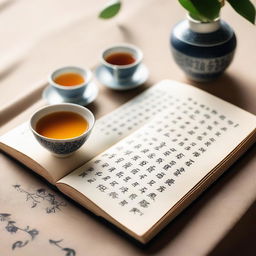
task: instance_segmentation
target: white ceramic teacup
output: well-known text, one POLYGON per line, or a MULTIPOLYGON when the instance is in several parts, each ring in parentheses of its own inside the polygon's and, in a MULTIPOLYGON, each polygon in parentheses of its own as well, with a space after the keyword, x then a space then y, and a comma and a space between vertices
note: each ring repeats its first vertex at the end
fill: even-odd
POLYGON ((58 69, 54 71, 49 75, 48 80, 49 84, 57 91, 60 96, 66 99, 69 99, 80 98, 83 94, 92 79, 92 74, 91 70, 87 69, 84 69, 80 67, 72 66, 67 66, 58 69), (59 84, 55 82, 55 79, 59 76, 64 74, 68 74, 69 73, 74 73, 79 75, 83 77, 84 81, 83 83, 76 85, 68 86, 64 86, 59 84))
POLYGON ((91 111, 86 108, 76 104, 66 103, 57 104, 44 107, 35 112, 32 116, 30 120, 30 128, 33 134, 37 140, 42 146, 48 150, 54 155, 58 157, 66 157, 70 155, 82 146, 88 138, 93 128, 95 121, 94 116, 91 111), (55 139, 46 137, 38 133, 36 129, 37 122, 42 118, 50 114, 57 112, 64 112, 73 112, 79 115, 85 119, 88 123, 88 129, 84 131, 81 135, 76 137, 65 139, 55 139))
POLYGON ((101 53, 100 59, 101 63, 111 74, 114 80, 118 81, 130 79, 137 69, 141 63, 143 59, 143 54, 141 50, 137 47, 133 45, 129 44, 120 44, 113 46, 106 49, 101 53), (113 64, 108 62, 107 58, 113 54, 117 54, 115 53, 127 53, 131 55, 134 59, 134 62, 130 64, 124 65, 113 64))

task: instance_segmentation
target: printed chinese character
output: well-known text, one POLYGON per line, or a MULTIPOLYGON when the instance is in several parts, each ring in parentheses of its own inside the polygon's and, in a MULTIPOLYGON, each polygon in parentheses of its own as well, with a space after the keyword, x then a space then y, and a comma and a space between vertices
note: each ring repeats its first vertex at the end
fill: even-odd
POLYGON ((110 165, 108 163, 104 163, 103 165, 102 163, 102 168, 108 167, 110 165))
POLYGON ((194 157, 199 157, 200 155, 200 153, 196 151, 192 153, 194 157))
POLYGON ((208 147, 211 145, 211 144, 212 143, 208 141, 203 144, 208 147))
POLYGON ((101 184, 100 183, 97 187, 101 192, 105 192, 106 189, 107 191, 107 187, 101 184))
POLYGON ((203 152, 202 153, 206 152, 206 148, 205 150, 202 146, 200 149, 199 147, 199 151, 203 152))
POLYGON ((127 182, 132 178, 128 176, 124 178, 123 181, 127 182))
POLYGON ((83 178, 87 175, 88 175, 88 172, 86 171, 84 171, 77 176, 79 176, 83 178))
POLYGON ((208 130, 212 130, 213 128, 213 127, 209 125, 205 128, 208 130))
POLYGON ((164 154, 163 152, 164 156, 167 156, 171 154, 171 151, 167 150, 169 151, 165 151, 164 154))
POLYGON ((147 191, 147 187, 144 187, 138 190, 142 193, 140 194, 142 194, 146 192, 147 191))
POLYGON ((123 167, 124 168, 126 169, 132 166, 132 163, 130 162, 128 162, 124 164, 123 167))
POLYGON ((119 172, 115 175, 119 178, 121 178, 124 174, 124 172, 122 171, 119 172))
POLYGON ((175 176, 177 176, 181 174, 183 172, 185 172, 185 169, 182 167, 177 169, 176 170, 174 173, 175 176))
POLYGON ((142 144, 138 144, 133 147, 137 149, 138 149, 142 147, 142 144))
POLYGON ((167 171, 167 170, 171 168, 171 165, 169 164, 167 164, 163 166, 163 169, 167 171))
POLYGON ((151 166, 147 168, 147 171, 150 173, 155 170, 156 166, 151 166))
POLYGON ((121 206, 124 206, 129 203, 125 200, 123 200, 119 203, 121 206))
POLYGON ((159 179, 163 178, 166 174, 163 172, 156 174, 156 177, 159 179))
POLYGON ((87 180, 88 183, 92 183, 96 181, 96 179, 95 178, 91 178, 87 180))
POLYGON ((112 167, 107 170, 110 172, 112 172, 117 169, 114 167, 112 167))
POLYGON ((175 180, 173 179, 168 179, 165 181, 165 185, 166 183, 169 187, 170 186, 175 183, 175 180))
POLYGON ((136 155, 132 157, 132 160, 136 161, 137 160, 142 157, 139 157, 141 156, 136 155))
POLYGON ((155 157, 157 155, 154 153, 152 153, 146 156, 150 159, 151 159, 155 157))
POLYGON ((138 195, 133 193, 129 195, 129 199, 134 200, 137 196, 138 198, 138 195))
POLYGON ((134 188, 135 187, 139 185, 139 183, 137 182, 135 182, 131 184, 134 188))
POLYGON ((116 181, 113 181, 109 183, 113 188, 114 186, 120 184, 116 181))
POLYGON ((106 181, 110 179, 112 177, 108 176, 106 176, 101 179, 105 181, 106 181))
POLYGON ((201 136, 197 136, 197 140, 202 141, 203 137, 201 136))
POLYGON ((143 214, 138 208, 134 207, 129 211, 135 214, 139 214, 141 217, 143 214))
POLYGON ((110 154, 108 158, 111 159, 115 157, 117 155, 115 154, 111 154, 111 156, 110 154))
POLYGON ((147 161, 143 161, 138 164, 141 166, 143 166, 147 164, 149 162, 147 161))
POLYGON ((120 189, 122 193, 125 193, 129 190, 128 187, 126 187, 122 186, 120 189))
POLYGON ((179 159, 183 158, 185 155, 182 153, 180 153, 176 155, 176 158, 179 159))
POLYGON ((110 191, 109 196, 114 199, 118 198, 118 193, 116 192, 111 192, 110 191))
POLYGON ((116 160, 115 163, 119 163, 123 161, 124 159, 125 158, 120 158, 116 160))
POLYGON ((193 135, 196 133, 192 130, 191 130, 187 132, 189 133, 187 134, 193 135))
POLYGON ((147 184, 151 186, 156 183, 154 180, 152 180, 147 183, 147 184))
POLYGON ((139 172, 139 169, 137 168, 132 170, 131 169, 131 173, 135 175, 135 174, 139 172))
POLYGON ((194 162, 195 161, 191 159, 185 162, 185 163, 188 167, 192 165, 194 162))
POLYGON ((215 139, 214 138, 210 138, 208 139, 212 142, 215 142, 215 139))
POLYGON ((150 149, 144 149, 140 152, 143 153, 144 153, 144 154, 150 151, 148 150, 150 149))
POLYGON ((176 161, 172 160, 172 161, 168 163, 172 166, 174 166, 176 163, 176 161))
POLYGON ((160 192, 165 192, 163 191, 167 188, 164 186, 158 186, 160 187, 156 189, 160 192))
POLYGON ((155 201, 155 199, 157 195, 158 194, 151 192, 153 193, 151 193, 147 195, 151 200, 155 201))
POLYGON ((148 207, 150 203, 148 201, 144 200, 143 200, 139 202, 139 205, 144 208, 148 208, 148 207))

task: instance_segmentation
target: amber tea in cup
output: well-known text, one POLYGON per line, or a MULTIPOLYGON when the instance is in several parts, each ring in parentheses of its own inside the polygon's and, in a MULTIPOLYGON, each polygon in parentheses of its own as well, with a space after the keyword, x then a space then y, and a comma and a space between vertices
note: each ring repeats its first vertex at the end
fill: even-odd
POLYGON ((79 74, 75 73, 64 73, 54 78, 54 82, 60 85, 65 86, 73 86, 83 84, 85 82, 85 78, 79 74))
POLYGON ((80 148, 83 145, 90 135, 94 125, 95 121, 94 115, 86 108, 76 104, 66 103, 56 104, 44 107, 35 112, 32 116, 30 120, 30 128, 37 141, 46 149, 50 151, 54 156, 61 157, 66 157, 70 155, 80 148))
POLYGON ((56 70, 49 75, 48 80, 49 83, 52 87, 65 101, 69 102, 69 99, 72 103, 75 99, 77 99, 81 98, 92 79, 92 72, 88 69, 86 69, 74 66, 66 66, 68 67, 63 67, 56 70))
POLYGON ((118 83, 121 81, 123 81, 131 79, 134 74, 141 63, 143 58, 143 54, 141 50, 137 47, 133 45, 129 44, 123 44, 119 45, 116 45, 106 49, 103 51, 100 57, 101 58, 101 62, 106 71, 108 71, 115 82, 118 83))
POLYGON ((113 65, 129 65, 135 62, 136 60, 136 59, 132 54, 124 52, 118 52, 110 54, 104 58, 109 63, 113 65))
POLYGON ((77 137, 84 133, 88 128, 89 126, 87 120, 78 114, 73 112, 63 111, 59 111, 61 112, 55 112, 47 115, 38 120, 36 124, 36 132, 45 137, 51 138, 54 139, 65 139, 77 137))

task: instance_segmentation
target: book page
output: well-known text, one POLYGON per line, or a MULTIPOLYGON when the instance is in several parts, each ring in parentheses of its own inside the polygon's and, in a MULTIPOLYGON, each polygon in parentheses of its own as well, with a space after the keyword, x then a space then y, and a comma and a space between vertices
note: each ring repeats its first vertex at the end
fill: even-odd
MULTIPOLYGON (((157 114, 170 107, 171 88, 170 84, 175 84, 175 82, 170 82, 167 86, 163 83, 159 83, 128 102, 109 114, 97 120, 94 128, 90 137, 81 148, 71 156, 67 158, 57 158, 53 156, 37 142, 29 128, 28 121, 12 130, 0 138, 0 148, 2 143, 22 153, 32 159, 43 167, 49 173, 43 177, 51 176, 52 180, 47 179, 53 183, 63 177, 70 172, 109 147, 123 138, 136 130, 157 114)), ((17 159, 26 165, 23 159, 17 159)), ((31 168, 37 172, 36 167, 31 168)))
POLYGON ((140 236, 144 234, 155 224, 178 202, 245 139, 248 135, 255 131, 256 123, 255 116, 209 94, 191 87, 165 81, 161 83, 172 88, 172 94, 165 103, 169 105, 168 109, 140 129, 59 181, 59 183, 67 184, 80 192, 104 211, 126 228, 140 236))

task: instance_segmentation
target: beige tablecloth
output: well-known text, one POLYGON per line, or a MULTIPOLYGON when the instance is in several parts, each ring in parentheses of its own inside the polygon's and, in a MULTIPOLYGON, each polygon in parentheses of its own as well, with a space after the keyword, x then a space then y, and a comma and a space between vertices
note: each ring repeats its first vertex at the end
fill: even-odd
MULTIPOLYGON (((231 24, 237 34, 238 44, 236 55, 232 65, 222 77, 210 83, 202 84, 188 81, 171 57, 169 46, 169 39, 171 27, 185 16, 184 10, 179 6, 178 1, 168 0, 125 0, 121 13, 114 19, 106 21, 97 18, 98 11, 106 1, 102 0, 1 0, 0 5, 0 84, 1 134, 29 118, 30 113, 46 103, 40 96, 46 85, 47 75, 55 68, 67 65, 77 65, 94 69, 98 65, 100 52, 107 46, 121 42, 134 43, 144 51, 144 62, 151 73, 146 85, 130 92, 116 92, 108 89, 95 80, 100 89, 98 97, 89 107, 97 117, 102 116, 157 81, 167 78, 190 83, 239 106, 256 114, 255 84, 256 80, 255 66, 256 60, 255 48, 256 42, 256 28, 241 18, 228 6, 222 11, 222 17, 231 24)), ((55 191, 24 167, 1 152, 0 193, 0 220, 3 212, 10 214, 0 222, 0 255, 65 255, 63 248, 75 249, 76 255, 197 255, 256 255, 255 237, 256 223, 255 219, 256 209, 256 176, 255 145, 193 204, 180 215, 146 246, 141 246, 107 224, 71 202, 64 199, 62 195, 55 191), (47 198, 37 203, 32 209, 33 201, 29 195, 35 193, 42 188, 45 194, 53 194, 56 200, 64 204, 55 212, 47 213, 47 198), (40 233, 24 247, 12 249, 13 242, 26 240, 30 235, 24 230, 27 225, 40 233), (7 226, 9 221, 14 221, 21 229, 11 232, 7 226)))

